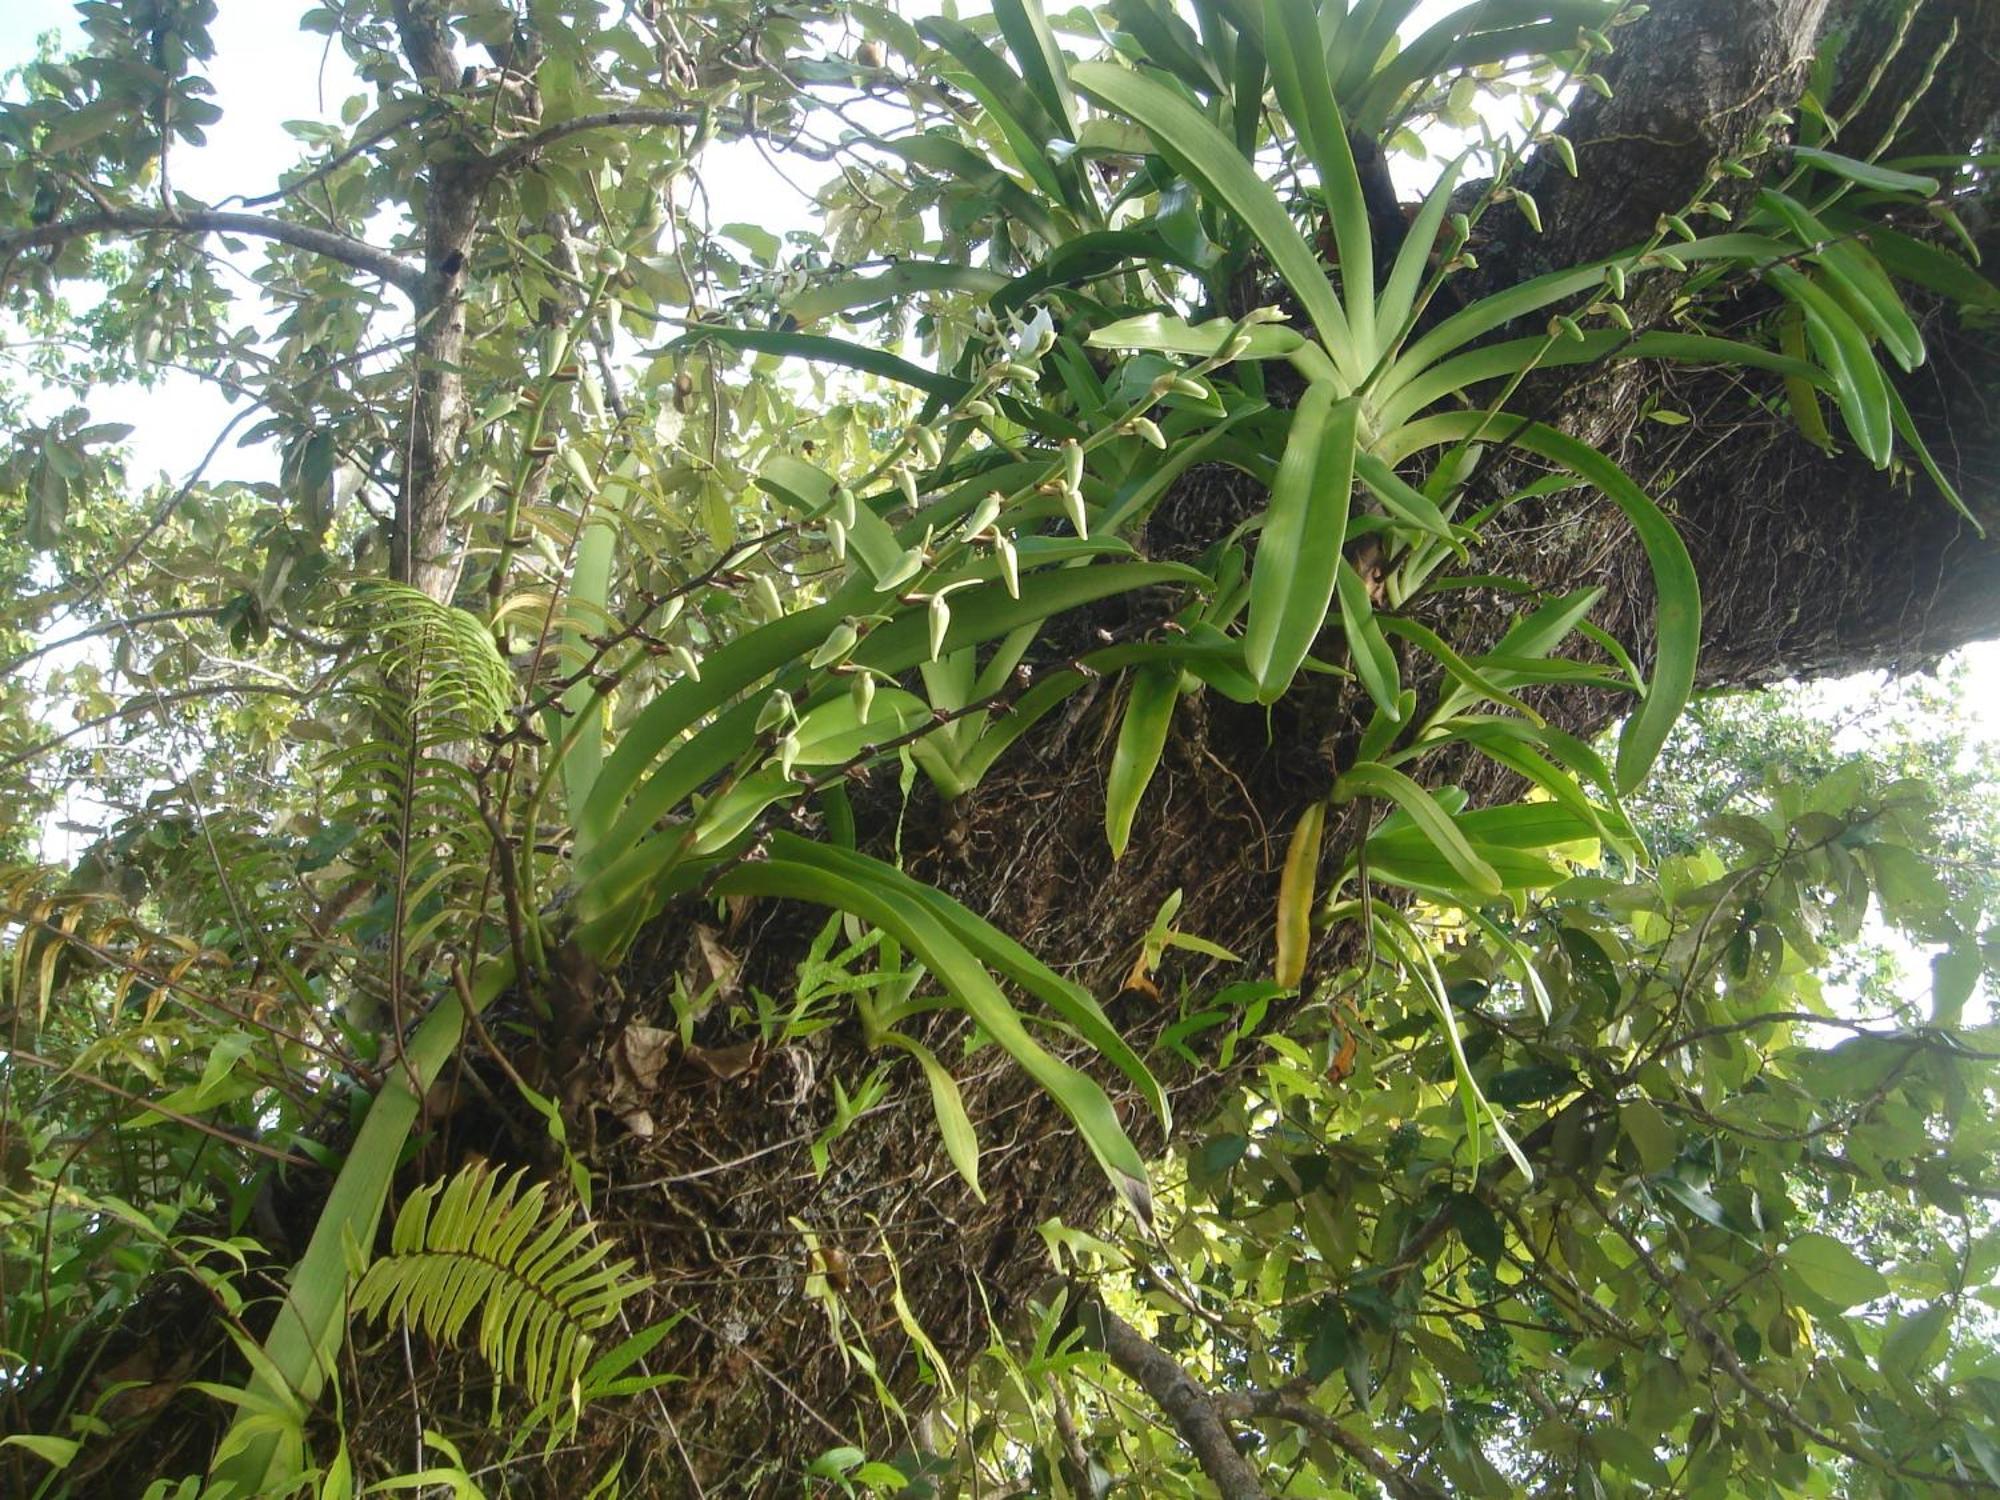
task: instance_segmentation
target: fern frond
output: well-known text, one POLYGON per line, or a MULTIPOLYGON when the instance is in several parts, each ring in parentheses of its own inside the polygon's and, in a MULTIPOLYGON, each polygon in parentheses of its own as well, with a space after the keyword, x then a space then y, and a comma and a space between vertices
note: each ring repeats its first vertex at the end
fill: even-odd
POLYGON ((647 1284, 627 1275, 632 1261, 605 1262, 609 1246, 595 1239, 590 1223, 571 1225, 566 1214, 546 1212, 546 1183, 524 1188, 525 1168, 504 1179, 482 1162, 414 1192, 397 1217, 389 1253, 368 1267, 354 1293, 355 1311, 399 1323, 442 1343, 457 1342, 475 1312, 478 1316, 477 1348, 496 1374, 524 1385, 536 1407, 566 1399, 573 1414, 581 1405, 581 1376, 590 1363, 596 1332, 615 1319, 623 1302, 647 1284))
POLYGON ((513 676, 486 625, 469 612, 435 600, 414 587, 374 580, 356 589, 345 606, 354 621, 377 633, 385 645, 377 673, 384 683, 405 684, 414 714, 441 720, 469 735, 486 731, 504 715, 513 697, 513 676))

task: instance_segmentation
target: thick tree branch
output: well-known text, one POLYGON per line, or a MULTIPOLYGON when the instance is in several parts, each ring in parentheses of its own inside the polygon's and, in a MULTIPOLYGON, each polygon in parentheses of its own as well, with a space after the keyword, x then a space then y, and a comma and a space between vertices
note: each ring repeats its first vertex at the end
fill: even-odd
POLYGON ((1582 90, 1561 131, 1573 144, 1580 172, 1572 178, 1551 151, 1541 151, 1523 172, 1520 185, 1535 194, 1546 230, 1539 236, 1527 233, 1514 211, 1504 275, 1514 281, 1548 266, 1579 265, 1647 239, 1661 214, 1681 212, 1708 187, 1711 166, 1741 151, 1772 111, 1794 105, 1828 0, 1661 0, 1643 20, 1617 32, 1618 51, 1598 68, 1612 89, 1609 99, 1582 90))
POLYGON ((0 232, 0 264, 27 250, 60 246, 77 239, 104 234, 234 234, 271 240, 322 256, 383 280, 415 300, 425 282, 422 269, 366 242, 336 232, 251 213, 191 208, 172 212, 150 209, 112 209, 12 231, 0 232))
POLYGON ((1399 1471, 1380 1451, 1294 1391, 1280 1390, 1243 1394, 1223 1392, 1213 1398, 1217 1410, 1231 1421, 1246 1422, 1261 1417, 1276 1417, 1308 1431, 1332 1444, 1381 1483, 1394 1500, 1442 1500, 1441 1490, 1399 1471))
POLYGON ((1104 1351, 1115 1366, 1149 1394, 1173 1425, 1224 1500, 1265 1500, 1265 1492, 1252 1467, 1239 1453, 1214 1396, 1194 1380, 1178 1362, 1091 1295, 1078 1310, 1078 1320, 1088 1342, 1104 1351))

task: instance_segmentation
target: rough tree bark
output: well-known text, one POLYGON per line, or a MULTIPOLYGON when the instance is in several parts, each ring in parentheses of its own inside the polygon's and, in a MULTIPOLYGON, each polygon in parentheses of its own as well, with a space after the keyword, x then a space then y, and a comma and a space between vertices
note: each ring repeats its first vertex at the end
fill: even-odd
MULTIPOLYGON (((450 598, 461 566, 451 549, 449 487, 468 422, 462 367, 466 355, 468 262, 478 230, 485 181, 478 154, 450 118, 433 130, 419 219, 423 227, 424 277, 415 289, 416 337, 413 349, 414 382, 390 550, 392 576, 442 600, 450 598)), ((394 16, 400 41, 412 70, 428 90, 445 95, 459 89, 461 76, 445 16, 430 0, 395 0, 394 16)))
MULTIPOLYGON (((608 1147, 612 1207, 662 1286, 660 1308, 690 1311, 681 1367, 697 1374, 673 1399, 679 1439, 658 1453, 659 1483, 691 1493, 765 1493, 801 1457, 841 1439, 896 1444, 896 1433, 870 1429, 872 1397, 828 1337, 821 1311, 803 1296, 799 1222, 838 1251, 842 1285, 893 1386, 909 1393, 916 1369, 888 1306, 892 1255, 915 1314, 949 1358, 976 1351, 991 1325, 1030 1297, 1048 1269, 1034 1226, 1053 1216, 1085 1221, 1109 1207, 1104 1180, 1053 1105, 1002 1061, 962 1081, 984 1145, 988 1203, 974 1204, 949 1168, 920 1095, 907 1095, 840 1141, 834 1170, 821 1181, 807 1167, 805 1143, 823 1120, 810 1080, 865 1072, 858 1039, 836 1030, 820 1048, 777 1054, 739 1078, 675 1077, 654 1140, 608 1147)), ((1563 425, 1611 452, 1672 509, 1700 569, 1708 612, 1702 685, 1713 688, 1880 667, 1917 668, 1967 640, 2000 634, 2000 554, 1929 488, 1811 448, 1739 378, 1614 366, 1536 389, 1563 425), (1640 419, 1665 378, 1671 402, 1697 420, 1671 431, 1640 419)), ((1182 717, 1127 859, 1112 865, 1099 826, 1111 703, 1096 701, 1030 740, 1006 772, 954 806, 912 805, 902 827, 902 853, 916 868, 1114 1001, 1114 1018, 1143 1043, 1162 1022, 1149 1000, 1119 990, 1141 934, 1169 891, 1185 890, 1182 924, 1264 963, 1282 834, 1327 784, 1360 723, 1351 699, 1286 708, 1275 727, 1224 702, 1182 717)), ((1489 288, 1635 243, 1696 193, 1711 161, 1740 147, 1773 110, 1791 107, 1826 26, 1853 24, 1858 73, 1879 60, 1899 5, 1809 0, 1667 0, 1620 38, 1609 101, 1586 95, 1566 127, 1582 167, 1574 181, 1550 160, 1530 168, 1547 232, 1503 219, 1482 258, 1489 288)), ((1519 512, 1492 566, 1534 580, 1607 584, 1608 627, 1627 641, 1647 640, 1653 603, 1645 562, 1611 509, 1570 499, 1519 512)), ((1927 327, 1934 358, 1904 388, 1924 431, 1962 491, 1991 513, 2000 379, 1993 336, 1937 315, 1927 327)), ((1877 88, 1877 101, 1905 101, 1947 26, 1962 28, 1947 84, 1917 116, 1938 150, 1964 149, 1985 134, 2000 90, 2000 6, 1961 0, 1932 6, 1877 88)), ((722 936, 754 972, 781 978, 814 914, 766 908, 722 936)), ((623 977, 632 1015, 648 1012, 686 951, 687 912, 661 925, 658 948, 623 977)), ((1578 732, 1602 728, 1613 704, 1569 693, 1546 705, 1554 720, 1578 732)), ((1213 1074, 1173 1079, 1179 1119, 1197 1121, 1223 1082, 1213 1074)), ((1339 861, 1364 830, 1353 814, 1327 834, 1327 860, 1339 861)), ((1242 497, 1201 495, 1199 476, 1174 501, 1205 515, 1242 497)), ((1865 146, 1889 106, 1871 101, 1851 129, 1865 146)), ((1441 756, 1428 772, 1439 781, 1467 772, 1441 756)), ((1144 1133, 1143 1107, 1126 1098, 1127 1123, 1144 1133)), ((2000 251, 1991 224, 1974 230, 2000 251)))
MULTIPOLYGON (((915 1364, 890 1303, 894 1275, 920 1323, 949 1360, 968 1357, 1029 1300, 1049 1269, 1035 1227, 1053 1217, 1087 1223, 1110 1207, 1105 1180, 1052 1101, 989 1048, 961 1085, 982 1139, 987 1202, 974 1203, 947 1162, 921 1086, 913 1079, 840 1141, 826 1177, 812 1173, 807 1145, 827 1121, 830 1078, 858 1079, 873 1063, 854 1027, 838 1027, 738 1069, 677 1064, 651 1103, 655 1135, 596 1142, 604 1226, 659 1284, 635 1316, 687 1315, 659 1358, 689 1378, 604 1419, 633 1447, 628 1493, 733 1495, 777 1493, 801 1460, 839 1441, 892 1450, 908 1435, 885 1427, 869 1383, 838 1348, 801 1282, 815 1268, 842 1290, 892 1389, 920 1406, 915 1364), (801 1224, 828 1250, 816 1268, 803 1262, 801 1224)), ((1725 375, 1610 366, 1531 391, 1564 425, 1612 453, 1671 508, 1695 556, 1708 605, 1704 686, 1925 664, 1964 641, 2000 633, 2000 553, 1928 488, 1806 446, 1752 385, 1725 375), (1644 399, 1662 391, 1695 421, 1673 430, 1641 422, 1644 399)), ((915 868, 1105 996, 1116 1020, 1143 1047, 1167 1019, 1148 997, 1120 989, 1141 935, 1170 891, 1185 892, 1180 923, 1264 968, 1282 838, 1307 802, 1323 795, 1362 722, 1352 696, 1281 705, 1276 721, 1220 701, 1183 712, 1126 859, 1113 865, 1101 835, 1102 775, 1114 702, 1103 693, 1042 725, 978 791, 950 806, 863 790, 859 809, 915 868)), ((1881 57, 1896 0, 1659 0, 1659 1, 1605 68, 1614 96, 1585 95, 1567 127, 1582 169, 1575 181, 1550 161, 1529 168, 1547 232, 1499 217, 1480 274, 1491 287, 1634 243, 1692 196, 1712 160, 1739 147, 1771 110, 1793 104, 1815 45, 1829 23, 1855 24, 1858 73, 1881 57)), ((442 487, 465 422, 455 370, 466 330, 457 274, 477 226, 481 178, 440 143, 427 185, 423 318, 398 568, 421 587, 447 589, 442 487)), ((1569 497, 1514 510, 1491 567, 1534 581, 1606 584, 1607 628, 1630 643, 1648 639, 1653 600, 1645 563, 1614 510, 1569 497)), ((1903 387, 1928 442, 1974 505, 1995 516, 1997 337, 1938 313, 1927 324, 1933 360, 1903 387)), ((1945 80, 1913 118, 1935 150, 1962 150, 1988 133, 2000 91, 2000 7, 1987 0, 1938 0, 1852 129, 1863 146, 1910 90, 1945 25, 1963 30, 1945 80)), ((725 947, 744 972, 779 985, 822 914, 766 904, 743 912, 705 948, 689 939, 700 912, 670 912, 600 1004, 598 1043, 608 1051, 626 1022, 658 1023, 674 973, 725 947)), ((424 0, 397 0, 404 47, 437 88, 455 87, 454 66, 424 0)), ((1197 472, 1169 502, 1193 528, 1223 509, 1260 504, 1229 480, 1197 472)), ((350 1402, 348 1422, 407 1425, 399 1352, 361 1382, 379 1416, 350 1402)), ((1228 1081, 1210 1070, 1169 1079, 1180 1121, 1197 1121, 1228 1081)), ((1545 705, 1560 726, 1590 733, 1616 705, 1567 693, 1545 705)), ((1458 597, 1449 634, 1498 629, 1505 601, 1458 597)), ((468 1120, 442 1143, 445 1153, 517 1149, 468 1120)), ((1327 861, 1338 862, 1366 830, 1353 808, 1327 834, 1327 861)), ((1142 1105, 1127 1096, 1119 1104, 1141 1145, 1154 1145, 1142 1105)), ((1468 768, 1441 757, 1424 771, 1433 782, 1465 777, 1468 768)), ((1097 627, 1149 625, 1143 600, 1097 627)), ((2000 253, 2000 233, 1967 206, 1975 234, 2000 253)))

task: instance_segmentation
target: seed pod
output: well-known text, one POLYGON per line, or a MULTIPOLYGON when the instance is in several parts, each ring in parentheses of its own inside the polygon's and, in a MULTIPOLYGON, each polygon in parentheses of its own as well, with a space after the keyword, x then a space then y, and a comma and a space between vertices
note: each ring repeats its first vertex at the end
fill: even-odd
POLYGON ((595 478, 582 456, 573 446, 563 446, 560 451, 560 456, 566 466, 584 489, 588 492, 594 492, 597 486, 595 478))
POLYGON ((961 420, 986 420, 996 415, 996 410, 992 404, 982 398, 973 398, 966 401, 960 409, 961 420))
POLYGON ((1164 436, 1157 424, 1145 417, 1134 417, 1124 424, 1127 432, 1142 438, 1156 448, 1164 451, 1167 446, 1164 436))
POLYGON ((1543 227, 1538 205, 1532 195, 1524 191, 1516 189, 1512 194, 1513 200, 1533 230, 1538 234, 1542 232, 1543 227))
POLYGON ((909 435, 926 467, 934 467, 942 461, 943 452, 941 443, 936 433, 926 426, 912 426, 909 430, 909 435))
POLYGON ((1207 401, 1213 398, 1213 390, 1206 383, 1188 376, 1174 376, 1167 387, 1171 392, 1194 400, 1207 401))
POLYGON ((1079 490, 1082 481, 1084 468, 1084 455, 1080 445, 1073 438, 1065 441, 1062 450, 1062 457, 1064 468, 1064 485, 1067 490, 1079 490))
POLYGON ((760 573, 750 581, 750 598, 758 613, 768 620, 777 620, 785 614, 785 600, 778 598, 778 586, 772 582, 770 573, 760 573))
POLYGON ((667 600, 652 628, 658 632, 664 632, 676 622, 683 610, 685 601, 684 595, 675 595, 667 600))
POLYGON ((931 596, 928 602, 929 636, 929 660, 935 662, 941 654, 951 618, 950 607, 944 593, 940 592, 931 596))
POLYGON ((979 501, 964 523, 964 533, 968 536, 976 536, 985 532, 997 518, 1004 502, 1004 497, 997 491, 991 491, 979 501))
POLYGON ((1605 267, 1605 277, 1606 285, 1615 299, 1623 300, 1626 295, 1627 287, 1626 274, 1622 264, 1614 262, 1605 267))
POLYGON ((1061 495, 1065 510, 1079 538, 1088 538, 1088 530, 1084 499, 1080 490, 1067 486, 1061 495))
POLYGON ((685 677, 698 683, 701 679, 698 660, 687 647, 677 644, 671 647, 671 653, 677 665, 685 677))
POLYGON ((829 546, 836 560, 844 562, 846 557, 848 534, 847 528, 838 518, 828 517, 825 523, 829 546))
POLYGON ((899 466, 896 471, 896 479, 907 503, 913 510, 919 508, 921 502, 913 473, 908 468, 899 466))
POLYGON ((843 660, 854 650, 859 640, 859 631, 851 619, 838 624, 810 659, 809 666, 814 669, 826 667, 843 660))
POLYGON ((897 563, 875 581, 876 592, 881 593, 893 592, 918 574, 924 566, 924 555, 921 548, 912 548, 905 552, 897 563))
POLYGON ((1011 539, 1002 534, 996 538, 995 549, 999 563, 1003 582, 1010 596, 1017 600, 1020 596, 1018 557, 1011 539))
POLYGON ((795 714, 794 705, 789 693, 782 689, 774 689, 761 708, 755 723, 754 733, 762 735, 790 722, 795 714))
POLYGON ((857 516, 857 503, 853 490, 845 484, 835 485, 833 493, 834 513, 843 527, 850 529, 855 525, 857 516))

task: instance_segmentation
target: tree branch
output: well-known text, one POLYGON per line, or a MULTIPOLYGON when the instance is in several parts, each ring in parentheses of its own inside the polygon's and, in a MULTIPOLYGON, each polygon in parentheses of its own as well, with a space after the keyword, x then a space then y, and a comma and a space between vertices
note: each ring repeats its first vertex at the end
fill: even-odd
POLYGON ((80 238, 104 234, 235 234, 277 241, 378 277, 414 299, 422 288, 425 273, 418 267, 368 243, 336 232, 251 213, 193 208, 170 211, 145 209, 111 209, 23 229, 0 232, 0 263, 31 249, 60 246, 80 238))
POLYGON ((489 179, 502 174, 532 158, 554 143, 569 136, 593 130, 637 126, 685 127, 698 124, 699 112, 666 107, 632 106, 569 118, 544 127, 518 139, 487 155, 477 170, 483 178, 489 179))
POLYGON ((1255 1418, 1273 1416, 1303 1428, 1328 1441, 1379 1481, 1395 1500, 1442 1500, 1441 1490, 1401 1472, 1381 1452, 1295 1392, 1283 1389, 1245 1394, 1218 1393, 1213 1399, 1218 1411, 1232 1421, 1248 1421, 1255 1418))
POLYGON ((144 694, 111 711, 81 720, 68 729, 52 735, 29 747, 0 759, 0 774, 5 774, 88 732, 142 712, 183 702, 233 694, 280 696, 302 701, 310 696, 308 692, 293 687, 259 683, 219 683, 183 690, 144 694))
POLYGON ((1619 1219, 1590 1185, 1579 1182, 1583 1197, 1600 1219, 1627 1244, 1656 1286, 1666 1294, 1676 1310, 1688 1335, 1700 1343, 1744 1394, 1808 1440, 1876 1472, 1951 1489, 1990 1491, 1984 1480, 1910 1467, 1886 1454, 1849 1441, 1811 1421, 1785 1397, 1764 1387, 1751 1375, 1729 1341, 1716 1331, 1681 1291, 1679 1281, 1649 1250, 1642 1239, 1619 1219))
POLYGON ((1194 1380, 1179 1363, 1091 1295, 1078 1310, 1078 1320, 1088 1342, 1102 1350, 1117 1368, 1141 1387, 1170 1420, 1223 1500, 1266 1500, 1265 1493, 1253 1469, 1237 1449, 1214 1396, 1194 1380))
MULTIPOLYGON (((445 129, 425 139, 426 187, 420 217, 425 259, 417 299, 418 327, 414 350, 415 389, 403 446, 403 468, 391 534, 391 575, 447 602, 456 586, 462 561, 449 538, 449 480, 469 423, 464 372, 468 333, 466 269, 482 220, 483 177, 478 151, 455 130, 445 129)), ((415 74, 440 95, 456 92, 460 75, 448 25, 434 0, 393 0, 393 16, 405 56, 415 74)))

